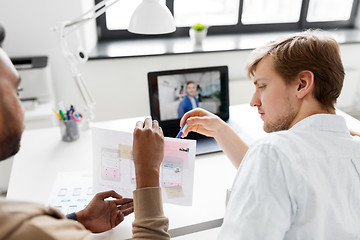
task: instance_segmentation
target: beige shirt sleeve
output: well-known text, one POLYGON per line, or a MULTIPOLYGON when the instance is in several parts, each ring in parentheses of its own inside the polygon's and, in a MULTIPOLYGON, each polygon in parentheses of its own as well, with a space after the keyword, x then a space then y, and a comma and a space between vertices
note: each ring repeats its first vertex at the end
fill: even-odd
POLYGON ((49 207, 44 207, 42 204, 8 201, 1 199, 0 202, 0 239, 17 240, 27 239, 30 240, 34 239, 49 240, 63 240, 72 239, 76 240, 85 239, 91 239, 91 234, 83 225, 76 221, 67 219, 56 209, 49 207))
POLYGON ((134 204, 134 209, 135 219, 133 223, 133 240, 142 239, 146 239, 150 240, 152 239, 161 240, 170 239, 170 236, 167 231, 169 223, 168 218, 164 217, 163 209, 161 193, 161 187, 152 187, 148 188, 137 189, 133 192, 134 204))

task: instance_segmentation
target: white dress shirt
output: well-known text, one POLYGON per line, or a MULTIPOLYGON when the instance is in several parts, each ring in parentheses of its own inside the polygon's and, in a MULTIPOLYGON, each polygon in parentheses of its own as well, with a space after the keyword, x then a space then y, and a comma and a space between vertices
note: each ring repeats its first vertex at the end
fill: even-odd
POLYGON ((234 183, 221 230, 218 239, 231 240, 235 239, 248 240, 254 239, 269 240, 287 239, 296 240, 330 240, 334 239, 345 240, 360 239, 360 140, 350 135, 344 119, 340 116, 331 114, 316 114, 305 119, 293 126, 290 130, 272 133, 254 144, 247 152, 238 170, 234 183))
POLYGON ((193 109, 197 108, 196 102, 194 97, 189 97, 190 101, 191 101, 192 107, 193 109))

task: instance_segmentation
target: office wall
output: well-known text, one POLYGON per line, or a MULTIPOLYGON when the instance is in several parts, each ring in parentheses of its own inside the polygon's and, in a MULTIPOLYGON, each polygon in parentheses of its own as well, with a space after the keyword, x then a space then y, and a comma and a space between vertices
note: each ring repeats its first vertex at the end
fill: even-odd
POLYGON ((115 119, 121 117, 128 117, 150 115, 148 96, 147 77, 147 73, 151 71, 175 69, 222 65, 228 65, 229 69, 230 83, 230 104, 245 103, 249 101, 253 88, 250 81, 246 80, 245 66, 249 51, 234 51, 232 52, 204 53, 198 54, 169 55, 165 56, 128 58, 107 60, 93 60, 80 67, 82 73, 94 95, 97 102, 95 111, 96 115, 96 120, 103 120, 106 118, 115 119))
MULTIPOLYGON (((88 83, 97 103, 95 110, 96 116, 96 121, 126 117, 149 115, 149 107, 146 77, 147 72, 158 70, 208 66, 213 65, 228 65, 230 77, 230 104, 245 103, 249 101, 253 90, 252 84, 247 80, 244 68, 249 51, 226 52, 149 57, 100 60, 94 60, 78 67, 88 83)), ((51 31, 51 27, 64 20, 70 20, 79 15, 93 5, 93 0, 64 0, 60 1, 54 0, 2 0, 2 6, 0 10, 0 23, 4 25, 7 31, 7 37, 3 48, 13 57, 21 56, 44 55, 49 56, 56 101, 61 100, 68 104, 82 105, 82 101, 70 73, 69 68, 62 55, 56 33, 51 31)), ((341 45, 344 61, 347 71, 346 86, 339 102, 345 108, 353 111, 353 103, 356 96, 356 90, 359 86, 359 66, 356 66, 355 52, 360 52, 360 44, 341 45)), ((95 27, 90 23, 81 33, 84 40, 84 46, 90 50, 96 43, 95 27)))
MULTIPOLYGON (((65 60, 61 51, 58 32, 53 31, 52 28, 62 22, 71 20, 77 17, 86 10, 94 6, 94 0, 30 0, 1 0, 0 15, 0 23, 5 27, 6 33, 6 38, 3 47, 10 57, 21 57, 45 55, 49 57, 49 63, 51 68, 53 84, 55 89, 55 96, 56 100, 63 99, 67 102, 81 103, 74 81, 72 79, 69 66, 65 60)), ((81 45, 86 49, 92 50, 96 43, 96 39, 95 22, 90 22, 78 31, 82 37, 81 45)), ((78 46, 76 39, 71 35, 69 38, 69 45, 73 47, 78 46)))

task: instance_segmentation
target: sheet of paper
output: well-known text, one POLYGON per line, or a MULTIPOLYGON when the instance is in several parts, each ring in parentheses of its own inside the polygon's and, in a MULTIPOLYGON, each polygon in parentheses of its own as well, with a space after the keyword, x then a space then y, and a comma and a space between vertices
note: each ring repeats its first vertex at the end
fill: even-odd
MULTIPOLYGON (((110 190, 114 190, 124 197, 133 197, 132 192, 136 187, 135 171, 132 156, 132 150, 133 134, 131 133, 99 128, 93 128, 93 183, 94 193, 110 190)), ((165 138, 164 158, 160 170, 160 183, 162 190, 163 202, 189 206, 192 204, 194 172, 194 164, 196 149, 196 140, 189 140, 170 138, 165 138)))
POLYGON ((70 213, 79 211, 86 207, 93 197, 92 178, 92 172, 59 172, 53 186, 52 192, 48 200, 47 205, 52 206, 58 209, 65 215, 70 213))

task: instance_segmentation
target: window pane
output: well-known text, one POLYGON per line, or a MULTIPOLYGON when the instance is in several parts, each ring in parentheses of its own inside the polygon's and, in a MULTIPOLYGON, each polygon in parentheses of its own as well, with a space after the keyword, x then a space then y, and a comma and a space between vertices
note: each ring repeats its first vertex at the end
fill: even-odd
POLYGON ((353 0, 310 0, 309 5, 307 17, 307 21, 309 22, 330 21, 334 21, 349 20, 350 17, 353 4, 353 0))
POLYGON ((236 25, 238 22, 239 4, 239 0, 174 0, 174 15, 176 26, 180 27, 184 27, 193 25, 199 23, 209 26, 220 25, 236 25))
POLYGON ((271 0, 273 1, 265 0, 244 0, 243 7, 243 11, 241 20, 243 24, 252 24, 275 23, 299 22, 301 8, 302 0, 271 0))
MULTIPOLYGON (((128 28, 130 21, 132 15, 137 6, 143 1, 141 0, 121 0, 116 3, 106 11, 106 25, 109 30, 124 30, 128 28)), ((165 0, 160 0, 161 3, 165 4, 165 0)))

